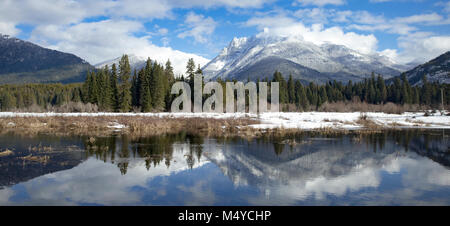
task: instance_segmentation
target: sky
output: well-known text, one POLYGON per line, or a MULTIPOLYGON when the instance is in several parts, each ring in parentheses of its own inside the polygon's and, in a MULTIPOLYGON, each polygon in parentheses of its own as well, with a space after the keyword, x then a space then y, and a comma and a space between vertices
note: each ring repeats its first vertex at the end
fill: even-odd
POLYGON ((319 45, 327 42, 343 45, 363 53, 371 54, 378 53, 389 57, 397 63, 426 62, 450 50, 450 1, 430 0, 187 0, 18 0, 0 0, 0 33, 27 40, 45 47, 75 54, 93 64, 116 58, 124 54, 134 54, 140 56, 148 56, 161 62, 170 58, 176 69, 181 70, 188 58, 193 58, 197 63, 204 65, 220 53, 234 37, 252 36, 264 32, 273 35, 290 37, 295 36, 319 45))

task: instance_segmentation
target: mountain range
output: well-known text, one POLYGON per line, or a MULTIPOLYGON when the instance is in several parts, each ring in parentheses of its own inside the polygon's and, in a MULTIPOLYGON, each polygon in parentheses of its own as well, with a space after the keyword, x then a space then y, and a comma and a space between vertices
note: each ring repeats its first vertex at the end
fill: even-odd
POLYGON ((258 78, 271 77, 275 71, 279 71, 286 77, 292 74, 294 78, 307 82, 313 82, 322 83, 329 80, 346 81, 350 80, 355 81, 359 81, 370 76, 372 72, 383 75, 386 78, 397 76, 408 69, 408 66, 397 64, 386 57, 379 54, 364 54, 344 46, 328 43, 318 45, 304 41, 299 38, 292 38, 268 36, 254 36, 252 37, 234 38, 230 44, 216 57, 203 68, 205 78, 209 80, 219 78, 225 79, 248 80, 246 79, 255 80, 258 78))
MULTIPOLYGON (((360 53, 345 46, 328 43, 318 45, 295 38, 290 38, 270 36, 252 36, 254 37, 234 38, 229 45, 222 50, 220 54, 208 63, 204 60, 197 63, 204 63, 203 71, 206 80, 214 80, 218 78, 225 80, 230 80, 234 79, 243 81, 270 78, 276 70, 280 72, 287 78, 291 73, 294 79, 298 79, 305 83, 313 82, 322 83, 332 80, 346 82, 351 80, 356 82, 369 77, 372 72, 383 75, 386 79, 393 78, 404 72, 412 85, 420 84, 423 75, 427 75, 429 81, 433 82, 450 83, 450 51, 424 64, 416 66, 396 64, 388 58, 377 53, 369 54, 360 53)), ((72 54, 44 48, 29 42, 5 35, 0 35, 0 84, 11 83, 52 83, 56 82, 65 83, 80 82, 84 81, 87 70, 94 70, 114 63, 118 64, 120 57, 92 66, 84 60, 72 54)), ((148 57, 129 54, 129 59, 132 69, 140 70, 144 66, 148 57)), ((173 65, 178 76, 186 66, 179 63, 173 65)), ((192 56, 181 52, 179 57, 175 57, 177 62, 181 62, 184 58, 192 56)), ((158 56, 152 56, 151 59, 158 59, 158 56)))
POLYGON ((426 74, 428 82, 436 82, 450 84, 450 50, 440 56, 424 64, 420 65, 409 71, 405 72, 405 74, 409 81, 413 85, 418 85, 422 84, 422 77, 426 74))
POLYGON ((9 83, 50 83, 59 82, 64 83, 79 82, 83 81, 86 75, 86 71, 95 69, 88 62, 72 54, 57 51, 41 47, 30 42, 25 41, 6 35, 0 35, 0 84, 9 83))

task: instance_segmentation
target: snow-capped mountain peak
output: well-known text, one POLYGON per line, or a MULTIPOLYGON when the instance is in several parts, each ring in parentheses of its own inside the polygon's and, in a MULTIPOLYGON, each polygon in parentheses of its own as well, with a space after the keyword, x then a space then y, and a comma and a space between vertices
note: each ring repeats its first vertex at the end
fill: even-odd
POLYGON ((372 54, 365 54, 351 49, 345 46, 328 43, 318 45, 305 41, 301 38, 293 37, 284 37, 269 35, 259 35, 251 37, 234 38, 227 47, 223 49, 221 53, 203 68, 206 79, 230 79, 245 80, 249 78, 253 80, 272 76, 275 71, 280 71, 283 75, 288 76, 291 74, 297 79, 308 81, 323 82, 332 79, 344 81, 353 80, 360 80, 368 76, 373 72, 381 74, 387 78, 399 75, 404 69, 401 65, 397 65, 386 57, 376 53, 372 54))

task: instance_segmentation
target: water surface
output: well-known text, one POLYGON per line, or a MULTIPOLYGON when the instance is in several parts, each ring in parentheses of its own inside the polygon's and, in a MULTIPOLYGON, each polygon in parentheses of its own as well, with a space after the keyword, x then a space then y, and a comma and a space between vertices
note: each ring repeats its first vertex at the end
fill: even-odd
POLYGON ((119 134, 107 137, 59 136, 44 134, 30 136, 11 133, 0 135, 0 151, 11 150, 13 154, 0 157, 0 205, 450 205, 450 167, 449 130, 403 130, 372 134, 325 135, 305 133, 278 138, 268 137, 250 140, 239 138, 207 138, 182 133, 173 135, 138 138, 119 134))

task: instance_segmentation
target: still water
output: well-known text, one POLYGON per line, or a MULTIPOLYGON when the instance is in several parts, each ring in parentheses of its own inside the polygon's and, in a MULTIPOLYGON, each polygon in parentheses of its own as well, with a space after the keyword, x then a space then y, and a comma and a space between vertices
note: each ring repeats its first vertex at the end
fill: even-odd
POLYGON ((425 131, 403 130, 372 134, 325 135, 305 133, 279 138, 267 137, 250 140, 239 138, 207 138, 181 133, 181 134, 141 138, 118 134, 109 137, 61 136, 42 134, 33 136, 10 133, 0 135, 0 183, 0 205, 450 205, 450 167, 449 130, 429 130, 425 131))

